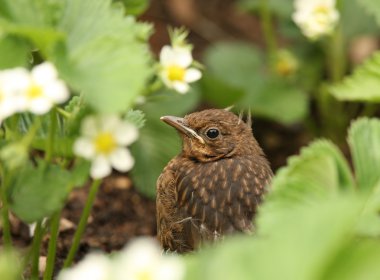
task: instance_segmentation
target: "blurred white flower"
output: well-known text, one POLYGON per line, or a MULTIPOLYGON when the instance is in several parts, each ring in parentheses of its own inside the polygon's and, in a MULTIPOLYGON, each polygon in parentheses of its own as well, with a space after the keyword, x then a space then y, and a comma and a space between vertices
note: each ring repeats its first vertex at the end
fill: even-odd
POLYGON ((45 62, 33 68, 31 72, 23 68, 17 68, 0 71, 0 122, 13 114, 18 112, 29 111, 35 114, 43 114, 47 112, 56 104, 64 102, 69 98, 69 92, 64 82, 58 79, 57 71, 51 63, 45 62))
POLYGON ((334 29, 339 19, 339 13, 336 7, 336 0, 295 0, 294 7, 295 5, 295 11, 293 14, 293 18, 294 22, 298 25, 305 36, 313 40, 317 39, 322 36, 330 34, 334 29))
POLYGON ((184 278, 185 272, 185 265, 179 257, 174 255, 170 256, 162 255, 160 246, 158 244, 153 238, 140 238, 131 242, 119 255, 115 260, 114 275, 113 279, 118 280, 128 279, 129 280, 180 280, 184 278))
POLYGON ((29 76, 27 70, 22 68, 15 68, 12 69, 0 71, 0 123, 6 118, 18 112, 22 111, 24 102, 23 94, 25 86, 25 77, 29 76))
MULTIPOLYGON (((22 80, 22 83, 25 83, 25 109, 35 114, 45 114, 56 104, 62 103, 66 101, 69 97, 69 92, 64 82, 58 79, 58 74, 53 64, 45 62, 41 64, 34 67, 28 76, 25 77, 26 81, 22 80)), ((20 79, 21 82, 21 76, 20 79)))
POLYGON ((162 79, 166 86, 173 89, 182 94, 186 93, 189 89, 189 83, 193 82, 200 79, 202 75, 198 69, 190 67, 193 62, 191 51, 189 47, 181 46, 164 46, 160 53, 160 58, 161 70, 160 75, 162 79))
POLYGON ((72 268, 62 270, 58 276, 58 280, 82 280, 86 279, 97 280, 109 280, 113 279, 110 276, 112 272, 111 262, 105 255, 98 253, 93 253, 86 256, 84 260, 72 268))
POLYGON ((97 179, 105 177, 111 173, 112 167, 121 172, 126 172, 132 168, 134 164, 134 160, 127 148, 125 147, 135 141, 138 137, 138 129, 133 125, 120 119, 117 115, 113 115, 111 116, 90 116, 84 119, 82 123, 81 130, 82 135, 74 144, 74 153, 77 155, 92 161, 92 164, 90 172, 92 178, 97 179))

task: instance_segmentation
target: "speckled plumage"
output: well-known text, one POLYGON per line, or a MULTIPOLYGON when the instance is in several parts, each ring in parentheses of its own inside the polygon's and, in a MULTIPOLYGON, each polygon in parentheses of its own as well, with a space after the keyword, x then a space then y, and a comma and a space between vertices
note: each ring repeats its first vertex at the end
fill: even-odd
POLYGON ((262 151, 252 134, 251 128, 233 113, 224 110, 212 109, 190 114, 173 125, 171 119, 165 122, 178 128, 183 140, 183 148, 181 153, 170 161, 158 179, 157 184, 157 217, 158 237, 164 249, 179 252, 187 252, 196 248, 204 241, 217 239, 226 234, 237 232, 250 232, 252 228, 252 220, 259 204, 272 176, 272 172, 262 151), (217 139, 208 139, 206 132, 211 128, 216 128, 220 133, 217 139), (182 125, 196 132, 196 138, 182 130, 182 125))

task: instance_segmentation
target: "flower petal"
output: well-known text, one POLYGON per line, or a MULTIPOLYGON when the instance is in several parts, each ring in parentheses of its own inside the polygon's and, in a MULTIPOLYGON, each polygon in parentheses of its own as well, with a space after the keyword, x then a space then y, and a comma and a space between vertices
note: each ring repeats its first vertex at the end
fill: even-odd
POLYGON ((188 67, 192 62, 193 61, 190 49, 185 47, 178 47, 164 46, 161 51, 160 54, 160 64, 163 66, 176 65, 180 66, 184 68, 188 67))
POLYGON ((75 141, 73 148, 75 154, 82 157, 86 159, 92 159, 95 155, 95 148, 92 141, 88 138, 82 137, 75 141))
POLYGON ((58 76, 57 70, 53 64, 49 62, 45 62, 43 63, 38 65, 33 68, 31 72, 32 77, 34 81, 41 85, 45 84, 47 81, 56 80, 58 76))
POLYGON ((130 144, 137 140, 138 136, 138 132, 137 128, 133 125, 129 123, 125 122, 121 123, 120 123, 118 128, 115 132, 115 138, 117 143, 122 146, 125 146, 130 144))
POLYGON ((175 81, 172 86, 176 91, 182 94, 184 94, 189 91, 189 86, 188 84, 183 82, 175 81))
POLYGON ((134 159, 126 148, 117 148, 115 151, 110 154, 109 159, 111 163, 112 167, 121 172, 125 172, 130 170, 133 167, 134 163, 134 159))
POLYGON ((44 97, 34 99, 29 101, 29 104, 27 105, 28 109, 28 111, 37 115, 45 114, 46 113, 51 109, 53 105, 51 101, 47 98, 43 96, 44 97))
POLYGON ((109 279, 109 276, 112 272, 112 268, 111 263, 109 258, 102 254, 98 253, 93 253, 86 256, 85 259, 80 262, 72 268, 65 269, 61 271, 58 277, 58 280, 72 280, 81 279, 102 280, 109 279))
POLYGON ((103 115, 99 117, 99 130, 102 131, 106 131, 114 133, 116 131, 117 131, 121 122, 120 118, 116 115, 103 115))
POLYGON ((44 86, 44 91, 46 96, 47 96, 55 103, 62 103, 66 101, 69 97, 69 92, 65 84, 61 81, 57 80, 49 83, 44 86))
POLYGON ((166 45, 161 49, 160 56, 160 64, 164 66, 166 66, 174 63, 175 61, 175 55, 173 50, 171 46, 166 45))
POLYGON ((98 121, 97 117, 93 116, 87 116, 82 122, 81 127, 81 131, 82 135, 89 137, 93 137, 96 136, 99 130, 98 127, 98 121))
POLYGON ((191 64, 193 60, 192 55, 190 49, 181 47, 176 47, 174 48, 175 54, 175 60, 176 64, 184 68, 186 68, 191 64))
POLYGON ((185 274, 185 266, 182 260, 177 256, 172 255, 174 256, 165 256, 167 257, 161 259, 160 265, 157 267, 156 276, 155 280, 174 280, 183 279, 185 274))
POLYGON ((188 68, 190 69, 187 69, 185 74, 185 78, 184 78, 187 83, 193 82, 199 80, 201 78, 202 74, 198 69, 192 68, 188 68))
POLYGON ((97 179, 103 178, 109 175, 109 173, 110 175, 112 170, 109 162, 106 157, 102 156, 97 156, 93 161, 91 167, 90 174, 92 178, 97 179))

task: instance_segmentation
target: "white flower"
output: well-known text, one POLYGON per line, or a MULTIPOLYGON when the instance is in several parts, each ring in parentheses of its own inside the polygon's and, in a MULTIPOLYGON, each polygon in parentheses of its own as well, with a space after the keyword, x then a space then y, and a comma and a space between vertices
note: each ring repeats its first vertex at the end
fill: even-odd
POLYGON ((123 250, 115 261, 114 275, 113 279, 118 280, 126 279, 131 280, 179 280, 184 278, 185 272, 185 266, 179 257, 174 255, 170 256, 162 255, 160 247, 154 239, 150 238, 140 238, 133 241, 123 250))
POLYGON ((96 179, 105 177, 111 173, 112 167, 121 172, 125 172, 129 170, 133 167, 134 162, 133 158, 125 146, 129 145, 137 139, 138 135, 138 131, 136 127, 129 123, 121 120, 118 116, 113 115, 111 116, 89 116, 83 120, 81 129, 82 135, 74 144, 74 153, 87 159, 92 161, 92 164, 90 172, 91 176, 96 179))
POLYGON ((84 260, 77 265, 72 268, 62 270, 58 276, 58 280, 82 280, 86 279, 97 280, 113 280, 110 276, 112 272, 111 262, 105 255, 98 253, 93 253, 86 256, 84 260))
POLYGON ((160 55, 160 59, 161 69, 160 75, 162 79, 166 86, 175 90, 182 94, 186 93, 189 89, 189 83, 193 82, 200 79, 202 74, 198 69, 194 68, 190 68, 193 61, 191 53, 190 48, 177 46, 172 47, 170 46, 164 46, 161 51, 160 55))
POLYGON ((11 69, 0 71, 0 123, 6 118, 18 112, 22 111, 24 102, 23 101, 23 94, 26 83, 25 83, 28 73, 26 69, 20 68, 11 69))
POLYGON ((314 40, 324 35, 331 34, 335 27, 339 19, 339 13, 336 8, 336 0, 295 0, 295 11, 293 15, 293 19, 296 24, 300 27, 304 35, 310 39, 314 40))
POLYGON ((58 79, 58 74, 53 64, 46 62, 41 64, 34 67, 28 76, 24 77, 24 80, 20 78, 25 85, 25 90, 24 94, 25 100, 25 109, 35 114, 45 114, 56 104, 62 103, 66 101, 69 97, 69 92, 64 82, 58 79))

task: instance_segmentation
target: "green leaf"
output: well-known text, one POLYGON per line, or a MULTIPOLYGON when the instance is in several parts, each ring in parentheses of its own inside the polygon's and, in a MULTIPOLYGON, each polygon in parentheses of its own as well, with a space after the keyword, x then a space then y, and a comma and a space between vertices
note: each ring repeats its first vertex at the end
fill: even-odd
POLYGON ((208 49, 205 55, 205 61, 210 73, 212 79, 206 78, 203 84, 206 98, 211 98, 214 103, 225 105, 231 105, 231 102, 236 102, 238 106, 244 109, 252 109, 253 114, 275 120, 286 124, 293 123, 302 119, 307 112, 308 104, 308 100, 307 95, 284 79, 275 77, 264 71, 265 67, 264 62, 262 59, 263 55, 259 50, 249 45, 241 43, 219 43, 208 49), (217 93, 219 96, 219 101, 215 102, 216 98, 217 93), (215 91, 223 87, 220 93, 215 91))
POLYGON ((37 167, 35 167, 28 165, 17 174, 17 177, 10 189, 10 208, 18 217, 27 223, 31 223, 42 219, 49 216, 54 212, 62 207, 69 191, 70 183, 71 181, 69 172, 53 164, 48 165, 42 162, 40 162, 37 167))
POLYGON ((146 121, 145 125, 140 131, 138 141, 131 146, 131 151, 135 160, 135 164, 131 174, 134 182, 138 190, 147 196, 154 197, 155 193, 156 180, 169 160, 179 153, 181 148, 181 142, 175 129, 167 125, 160 121, 160 117, 166 115, 171 115, 182 116, 192 109, 198 103, 199 95, 194 89, 185 95, 179 95, 173 92, 162 93, 157 96, 155 102, 148 102, 139 108, 146 114, 146 121))
POLYGON ((256 48, 245 43, 219 43, 214 45, 205 52, 204 60, 208 70, 217 78, 237 88, 243 88, 247 85, 251 85, 251 83, 256 81, 258 75, 261 78, 260 68, 263 62, 262 60, 263 54, 256 48))
POLYGON ((150 67, 150 54, 147 44, 141 41, 142 33, 146 33, 146 25, 138 23, 131 17, 125 17, 122 10, 112 6, 110 0, 66 0, 66 3, 59 29, 67 34, 67 43, 58 50, 54 59, 62 76, 78 91, 83 91, 87 102, 98 111, 108 113, 125 111, 132 103, 143 88, 147 79, 152 74, 152 67, 150 67))
POLYGON ((380 52, 376 52, 373 57, 369 59, 361 65, 355 70, 353 74, 347 77, 340 83, 331 87, 330 89, 332 94, 339 100, 352 101, 380 102, 380 52))
POLYGON ((376 1, 368 0, 342 0, 341 7, 341 26, 345 37, 350 38, 354 38, 360 36, 364 34, 369 35, 378 35, 379 33, 375 18, 369 15, 373 14, 376 8, 374 7, 370 9, 366 8, 364 2, 368 2, 372 1, 375 7, 377 4, 377 11, 378 9, 378 4, 376 1))
POLYGON ((89 172, 91 164, 89 161, 83 160, 77 160, 75 164, 70 170, 70 185, 74 187, 82 187, 87 181, 89 177, 89 172))
POLYGON ((379 215, 380 211, 380 181, 372 190, 368 195, 367 201, 363 210, 362 215, 358 224, 357 230, 358 236, 380 237, 380 219, 379 215))
POLYGON ((27 44, 23 41, 17 38, 9 36, 4 37, 0 37, 0 53, 2 54, 0 57, 0 70, 3 69, 18 67, 25 67, 27 63, 29 49, 27 44))
MULTIPOLYGON (((265 219, 275 219, 273 230, 264 235, 241 237, 237 237, 223 241, 223 243, 211 250, 206 250, 200 254, 200 258, 198 266, 190 264, 189 268, 201 272, 202 278, 206 280, 211 279, 252 279, 253 274, 255 279, 264 279, 268 280, 287 279, 297 280, 312 279, 330 279, 322 276, 331 274, 331 265, 342 258, 342 254, 350 244, 362 244, 361 242, 353 239, 354 230, 362 204, 362 200, 348 195, 348 197, 336 197, 327 199, 316 199, 315 203, 299 205, 284 210, 286 214, 281 217, 274 216, 270 213, 265 213, 265 219)), ((367 257, 372 256, 376 248, 361 257, 367 257)), ((352 270, 361 270, 360 263, 352 270)), ((193 275, 197 275, 197 272, 189 271, 193 275)), ((256 226, 260 229, 261 223, 256 226)), ((350 270, 350 265, 345 269, 350 270)))
POLYGON ((215 106, 219 108, 224 108, 233 105, 245 95, 244 90, 234 88, 234 87, 216 78, 209 74, 205 73, 200 82, 203 98, 215 106))
POLYGON ((250 86, 246 91, 246 96, 239 101, 239 106, 247 109, 252 108, 253 113, 257 115, 281 122, 285 124, 291 124, 303 119, 307 113, 308 103, 308 97, 306 93, 291 85, 287 81, 273 77, 265 77, 250 86))
POLYGON ((360 242, 356 242, 351 244, 344 249, 340 253, 330 265, 325 274, 319 279, 333 280, 337 279, 352 280, 359 280, 363 279, 370 280, 375 280, 380 279, 380 267, 378 262, 380 258, 380 243, 376 240, 363 240, 360 242))
POLYGON ((21 259, 19 255, 14 251, 3 249, 2 249, 0 253, 0 274, 3 280, 17 280, 22 279, 22 270, 21 259))
POLYGON ((308 147, 302 149, 299 156, 289 157, 287 166, 280 169, 274 178, 272 184, 273 191, 266 197, 268 201, 284 203, 286 205, 293 205, 298 202, 302 203, 311 197, 324 197, 330 193, 335 193, 340 189, 353 188, 353 180, 347 163, 341 153, 332 143, 325 141, 318 141, 313 143, 308 147))
POLYGON ((134 110, 130 109, 124 117, 125 120, 130 122, 136 126, 138 128, 142 128, 145 124, 145 114, 140 110, 134 110))
POLYGON ((148 0, 121 0, 123 3, 125 7, 127 15, 128 14, 135 15, 139 15, 143 13, 148 7, 150 1, 148 0))
POLYGON ((34 43, 37 48, 41 51, 44 56, 51 54, 57 42, 64 39, 64 34, 53 27, 61 15, 63 5, 62 1, 56 0, 47 1, 35 0, 2 0, 2 4, 6 7, 5 17, 0 20, 1 25, 6 32, 19 36, 27 38, 34 43))
POLYGON ((374 119, 363 118, 354 122, 349 130, 348 139, 352 155, 355 172, 359 188, 365 190, 369 190, 373 189, 380 179, 380 120, 374 119))
POLYGON ((379 26, 380 24, 380 6, 378 1, 374 0, 358 0, 358 2, 367 12, 375 17, 378 24, 379 26))

